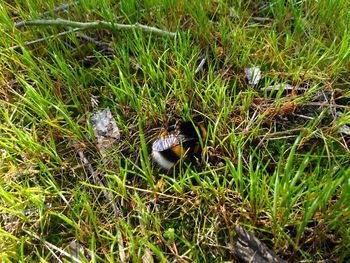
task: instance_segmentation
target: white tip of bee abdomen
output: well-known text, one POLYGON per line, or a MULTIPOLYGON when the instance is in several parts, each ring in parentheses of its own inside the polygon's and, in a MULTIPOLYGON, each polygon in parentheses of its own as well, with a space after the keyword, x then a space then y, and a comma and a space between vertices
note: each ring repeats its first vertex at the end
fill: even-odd
POLYGON ((168 160, 158 151, 153 150, 152 152, 152 156, 155 161, 162 167, 166 169, 171 169, 174 165, 175 163, 172 162, 168 160))

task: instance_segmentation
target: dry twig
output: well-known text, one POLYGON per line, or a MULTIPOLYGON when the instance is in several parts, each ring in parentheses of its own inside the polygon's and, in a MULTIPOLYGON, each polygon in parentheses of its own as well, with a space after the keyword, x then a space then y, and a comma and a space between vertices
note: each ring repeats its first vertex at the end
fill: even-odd
MULTIPOLYGON (((76 32, 81 30, 80 28, 76 28, 72 30, 66 30, 68 31, 61 32, 57 34, 54 34, 50 36, 37 39, 32 41, 28 41, 24 42, 24 46, 28 46, 32 45, 48 40, 67 35, 69 33, 76 32)), ((20 48, 22 46, 20 45, 16 45, 11 47, 10 47, 3 50, 0 50, 0 53, 3 53, 12 50, 16 50, 20 48)))
POLYGON ((170 32, 153 27, 142 25, 138 23, 132 24, 122 24, 104 21, 83 22, 73 21, 58 18, 54 20, 48 20, 44 19, 40 20, 28 20, 19 22, 15 24, 15 28, 21 28, 27 26, 62 26, 76 28, 80 28, 81 30, 94 29, 105 29, 113 31, 122 30, 139 30, 146 33, 157 34, 155 35, 163 36, 176 37, 176 33, 170 32))

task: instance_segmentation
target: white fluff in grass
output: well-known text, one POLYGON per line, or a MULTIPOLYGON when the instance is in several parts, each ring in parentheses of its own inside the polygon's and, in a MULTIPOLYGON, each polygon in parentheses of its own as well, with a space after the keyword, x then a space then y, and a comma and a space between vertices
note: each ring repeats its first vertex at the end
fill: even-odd
POLYGON ((245 72, 248 80, 248 83, 251 85, 256 85, 259 81, 261 78, 261 74, 260 67, 259 67, 255 66, 257 67, 245 68, 245 72))
POLYGON ((120 138, 120 132, 115 120, 109 108, 105 108, 104 110, 95 112, 91 114, 90 120, 99 151, 105 158, 109 151, 113 150, 114 146, 119 142, 120 138))

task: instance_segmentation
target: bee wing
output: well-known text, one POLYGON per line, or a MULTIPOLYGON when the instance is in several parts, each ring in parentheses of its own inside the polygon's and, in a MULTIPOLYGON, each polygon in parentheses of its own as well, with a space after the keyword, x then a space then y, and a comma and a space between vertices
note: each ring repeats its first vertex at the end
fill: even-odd
POLYGON ((193 140, 195 138, 187 138, 183 136, 179 135, 177 136, 173 135, 169 135, 158 139, 154 142, 152 146, 152 150, 157 151, 164 151, 180 144, 185 142, 193 140))

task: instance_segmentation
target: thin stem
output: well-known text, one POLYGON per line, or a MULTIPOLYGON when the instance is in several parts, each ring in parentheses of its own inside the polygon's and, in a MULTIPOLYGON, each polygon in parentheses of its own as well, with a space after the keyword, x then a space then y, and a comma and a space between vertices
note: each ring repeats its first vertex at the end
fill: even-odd
POLYGON ((110 22, 105 21, 83 22, 72 21, 63 19, 59 19, 51 20, 41 19, 43 20, 28 20, 19 22, 15 24, 15 28, 20 28, 26 26, 64 26, 68 27, 79 28, 83 30, 90 29, 107 29, 112 31, 119 30, 133 30, 133 29, 142 31, 146 33, 152 33, 157 35, 164 36, 176 37, 176 33, 170 32, 153 27, 142 25, 137 23, 133 24, 121 24, 110 22))

